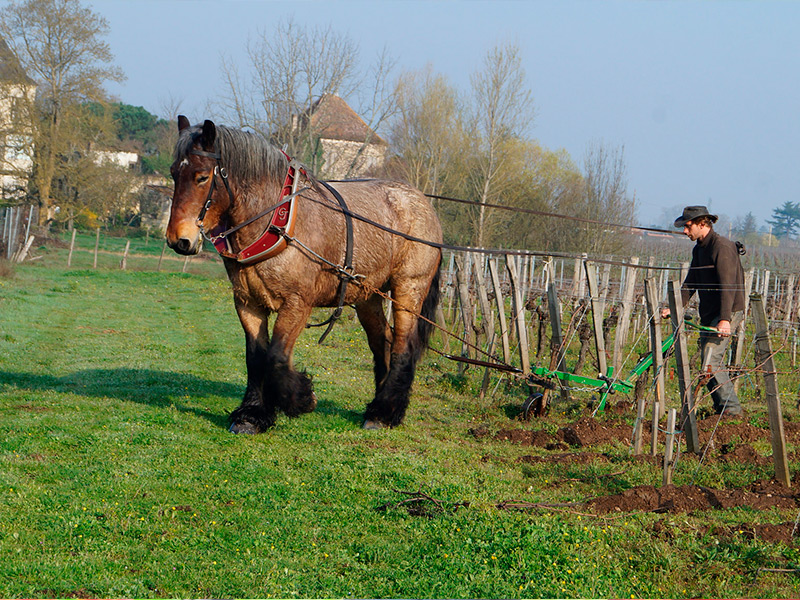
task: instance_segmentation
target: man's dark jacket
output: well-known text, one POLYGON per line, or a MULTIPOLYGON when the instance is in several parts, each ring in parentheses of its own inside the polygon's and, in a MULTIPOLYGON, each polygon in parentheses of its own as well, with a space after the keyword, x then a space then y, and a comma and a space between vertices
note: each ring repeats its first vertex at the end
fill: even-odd
POLYGON ((682 286, 682 300, 685 307, 694 292, 698 292, 700 321, 702 325, 709 326, 717 319, 730 321, 733 313, 744 310, 745 301, 744 294, 744 273, 735 243, 718 234, 712 229, 703 240, 698 240, 693 250, 689 272, 682 286))

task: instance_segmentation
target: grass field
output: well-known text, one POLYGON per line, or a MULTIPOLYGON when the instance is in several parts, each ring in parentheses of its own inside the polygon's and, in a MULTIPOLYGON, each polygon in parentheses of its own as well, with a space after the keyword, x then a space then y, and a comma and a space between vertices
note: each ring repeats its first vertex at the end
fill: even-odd
MULTIPOLYGON (((796 514, 774 510, 756 513, 742 509, 683 515, 632 514, 604 519, 557 508, 530 513, 498 510, 501 501, 570 502, 643 484, 660 484, 660 468, 631 458, 627 444, 602 447, 611 463, 521 465, 518 457, 540 451, 470 434, 477 425, 494 431, 511 425, 526 392, 500 384, 494 397, 478 400, 481 373, 472 370, 458 378, 455 366, 430 353, 422 360, 406 424, 392 431, 361 431, 361 414, 371 392, 372 370, 363 334, 351 316, 319 347, 317 329, 302 334, 295 360, 313 376, 320 405, 314 413, 292 420, 280 416, 276 428, 254 438, 227 433, 227 414, 238 405, 245 383, 243 338, 220 263, 208 263, 203 273, 91 270, 85 259, 66 270, 63 248, 0 279, 0 596, 9 597, 797 597, 800 581, 796 573, 757 572, 762 567, 800 568, 799 548, 738 537, 718 538, 707 525, 794 520, 796 514), (437 501, 403 504, 406 492, 420 492, 437 501), (656 520, 672 532, 667 536, 652 533, 656 520)), ((771 476, 770 469, 753 465, 712 466, 700 474, 702 485, 734 485, 771 476)), ((556 408, 544 426, 554 430, 571 417, 556 408)), ((694 477, 693 468, 675 473, 676 484, 694 477)))

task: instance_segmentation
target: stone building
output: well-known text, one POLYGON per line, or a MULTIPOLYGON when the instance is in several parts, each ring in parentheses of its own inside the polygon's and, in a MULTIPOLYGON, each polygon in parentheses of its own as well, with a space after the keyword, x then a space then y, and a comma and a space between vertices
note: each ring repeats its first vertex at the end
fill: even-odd
POLYGON ((371 170, 378 168, 384 164, 388 145, 355 112, 342 98, 334 95, 324 95, 313 107, 311 111, 310 124, 323 161, 316 174, 322 178, 336 179, 361 177, 371 170))
POLYGON ((35 99, 36 83, 28 77, 4 40, 0 37, 0 203, 18 203, 25 195, 28 178, 33 168, 33 141, 30 118, 30 109, 35 99))

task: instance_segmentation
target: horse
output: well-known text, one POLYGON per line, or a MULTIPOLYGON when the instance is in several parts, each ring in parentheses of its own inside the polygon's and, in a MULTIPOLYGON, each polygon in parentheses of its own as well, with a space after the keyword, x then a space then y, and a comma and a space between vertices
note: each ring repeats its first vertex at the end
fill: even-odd
POLYGON ((436 212, 422 192, 404 183, 374 179, 336 182, 336 187, 318 179, 261 135, 204 121, 193 127, 185 116, 180 116, 171 173, 175 189, 165 242, 181 256, 200 253, 204 238, 211 240, 219 252, 232 287, 235 309, 245 334, 247 383, 242 403, 230 415, 230 432, 258 435, 275 425, 278 410, 291 418, 315 410, 317 401, 310 376, 293 366, 293 349, 315 306, 336 308, 334 319, 345 305, 353 305, 373 356, 375 393, 364 414, 362 428, 375 429, 400 426, 405 416, 417 364, 428 343, 439 298, 442 231, 436 212), (393 320, 390 326, 384 310, 384 298, 391 298, 393 320), (273 312, 275 316, 271 334, 268 325, 273 312))

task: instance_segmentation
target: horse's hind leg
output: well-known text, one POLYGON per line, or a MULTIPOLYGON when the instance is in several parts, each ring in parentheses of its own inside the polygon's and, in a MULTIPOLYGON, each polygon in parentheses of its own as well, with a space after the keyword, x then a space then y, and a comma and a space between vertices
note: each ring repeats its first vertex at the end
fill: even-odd
POLYGON ((394 306, 394 327, 388 371, 381 385, 377 388, 375 398, 367 407, 365 414, 364 429, 373 429, 387 426, 394 427, 401 423, 408 407, 411 387, 414 380, 416 365, 427 343, 430 330, 430 324, 423 319, 418 319, 416 314, 421 313, 423 317, 430 319, 434 315, 439 293, 438 269, 437 274, 426 291, 422 285, 410 286, 403 292, 395 288, 396 302, 394 306), (428 292, 423 302, 424 291, 428 292))
POLYGON ((366 333, 369 346, 372 352, 374 360, 374 373, 376 393, 382 387, 389 370, 390 353, 392 340, 392 333, 387 321, 384 311, 383 300, 379 295, 375 294, 366 301, 356 306, 356 312, 359 320, 366 333))

